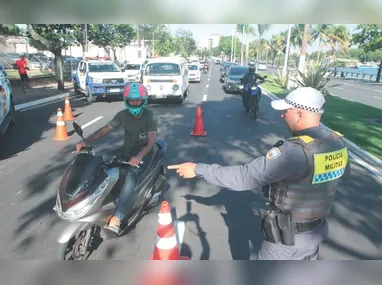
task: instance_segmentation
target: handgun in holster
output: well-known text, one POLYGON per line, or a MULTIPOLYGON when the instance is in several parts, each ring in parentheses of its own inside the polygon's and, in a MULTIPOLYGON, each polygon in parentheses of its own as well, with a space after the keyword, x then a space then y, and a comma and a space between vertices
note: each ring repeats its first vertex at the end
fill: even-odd
POLYGON ((280 228, 281 236, 281 241, 283 245, 290 246, 294 246, 295 244, 295 237, 291 214, 286 213, 282 212, 279 212, 277 217, 278 225, 279 230, 280 228))
POLYGON ((280 242, 284 245, 289 246, 293 246, 295 243, 295 239, 292 220, 291 219, 291 215, 286 213, 270 210, 264 210, 260 212, 261 216, 261 225, 262 231, 264 235, 265 240, 276 244, 280 242))
POLYGON ((264 235, 265 240, 268 241, 272 243, 278 243, 281 241, 280 230, 278 229, 277 220, 277 212, 271 210, 261 211, 261 228, 264 235))

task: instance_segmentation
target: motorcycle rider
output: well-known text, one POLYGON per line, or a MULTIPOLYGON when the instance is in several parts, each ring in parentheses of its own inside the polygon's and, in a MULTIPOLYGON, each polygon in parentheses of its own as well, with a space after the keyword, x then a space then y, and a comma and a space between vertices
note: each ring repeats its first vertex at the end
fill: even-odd
MULTIPOLYGON (((110 152, 110 154, 116 155, 124 160, 129 162, 132 166, 126 167, 124 184, 121 190, 119 198, 116 212, 105 227, 106 228, 118 234, 120 231, 121 221, 125 218, 129 208, 132 206, 130 199, 135 189, 138 176, 148 163, 153 155, 153 148, 155 144, 158 122, 156 114, 151 110, 146 107, 148 100, 148 93, 146 88, 141 83, 130 83, 125 86, 123 96, 124 102, 126 109, 119 111, 111 121, 106 125, 102 127, 95 132, 86 140, 86 144, 99 139, 111 131, 121 126, 124 128, 124 143, 122 148, 110 152), (139 168, 133 167, 138 165, 143 161, 139 168)), ((78 152, 85 144, 85 143, 81 143, 76 146, 78 152)))
MULTIPOLYGON (((254 84, 259 78, 263 83, 266 77, 268 76, 261 77, 260 75, 255 72, 256 71, 256 67, 254 62, 251 62, 247 65, 249 66, 249 70, 248 71, 245 75, 240 81, 244 86, 249 83, 254 84)), ((242 99, 243 105, 246 109, 248 113, 249 109, 247 95, 244 89, 243 90, 242 95, 242 99)), ((258 96, 257 97, 257 102, 256 107, 258 111, 259 108, 259 104, 261 95, 261 91, 260 91, 258 96)))

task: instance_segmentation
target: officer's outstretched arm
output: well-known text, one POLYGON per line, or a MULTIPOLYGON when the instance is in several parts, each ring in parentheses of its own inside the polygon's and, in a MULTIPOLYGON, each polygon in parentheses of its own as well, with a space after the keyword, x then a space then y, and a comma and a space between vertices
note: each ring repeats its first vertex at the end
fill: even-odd
POLYGON ((195 169, 196 174, 203 177, 208 183, 227 188, 233 190, 238 191, 253 190, 272 183, 280 181, 286 178, 300 178, 305 175, 307 168, 307 159, 301 147, 290 142, 286 142, 281 145, 273 148, 268 152, 266 156, 259 157, 247 164, 238 166, 222 166, 215 164, 210 165, 198 163, 195 169))

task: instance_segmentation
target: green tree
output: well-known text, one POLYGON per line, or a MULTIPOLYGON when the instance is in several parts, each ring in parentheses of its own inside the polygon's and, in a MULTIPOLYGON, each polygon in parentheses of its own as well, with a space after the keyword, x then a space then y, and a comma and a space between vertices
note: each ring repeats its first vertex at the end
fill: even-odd
POLYGON ((20 28, 14 24, 0 24, 0 35, 11 35, 16 36, 20 35, 20 28))
POLYGON ((171 34, 170 32, 164 29, 155 32, 154 44, 153 45, 155 52, 155 54, 162 57, 167 56, 174 52, 178 52, 179 48, 178 44, 176 40, 171 34))
POLYGON ((180 55, 181 53, 183 57, 188 57, 194 53, 197 49, 195 40, 193 39, 193 35, 191 31, 189 31, 182 29, 178 29, 175 33, 176 40, 180 55))
POLYGON ((311 32, 310 31, 311 41, 313 42, 317 40, 319 40, 318 49, 320 51, 314 54, 317 56, 317 61, 319 61, 321 54, 321 47, 322 43, 325 46, 328 41, 328 36, 329 32, 333 25, 329 24, 317 24, 313 26, 311 32))
POLYGON ((110 50, 113 51, 113 55, 115 60, 117 60, 116 51, 117 48, 123 48, 130 44, 132 40, 134 40, 136 36, 136 31, 133 25, 127 24, 98 24, 94 25, 88 25, 88 39, 96 45, 104 48, 110 56, 110 50))
POLYGON ((329 43, 331 47, 331 51, 330 56, 334 56, 336 48, 337 47, 339 48, 341 52, 347 52, 349 46, 350 40, 350 35, 345 25, 337 25, 336 26, 332 26, 327 32, 328 43, 329 43))
MULTIPOLYGON (((382 25, 378 24, 360 24, 362 25, 357 25, 355 31, 351 40, 351 45, 355 44, 362 48, 366 53, 370 52, 374 52, 382 49, 382 25)), ((380 81, 382 65, 382 56, 380 57, 380 63, 377 74, 376 82, 380 81)))
POLYGON ((62 50, 70 46, 73 36, 71 32, 74 28, 74 25, 68 24, 28 24, 28 31, 27 35, 29 38, 29 43, 33 46, 39 50, 44 50, 49 51, 53 53, 55 57, 55 62, 57 78, 58 90, 64 90, 64 83, 63 68, 61 54, 62 50))

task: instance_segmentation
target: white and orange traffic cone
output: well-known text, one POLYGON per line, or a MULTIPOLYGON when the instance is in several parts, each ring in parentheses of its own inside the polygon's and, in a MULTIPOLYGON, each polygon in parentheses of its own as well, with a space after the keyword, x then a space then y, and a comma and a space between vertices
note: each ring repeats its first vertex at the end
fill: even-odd
POLYGON ((69 139, 70 137, 67 132, 66 125, 65 121, 63 119, 63 115, 61 109, 62 108, 58 108, 57 114, 56 131, 56 136, 52 139, 55 140, 60 140, 60 141, 69 139))
POLYGON ((175 230, 171 215, 170 204, 166 201, 161 203, 160 211, 158 215, 159 217, 157 232, 156 243, 154 248, 154 252, 150 259, 153 260, 190 260, 190 258, 181 256, 180 255, 177 239, 175 234, 175 230))
POLYGON ((70 98, 66 97, 65 102, 64 117, 62 118, 66 121, 71 121, 75 120, 75 117, 73 115, 69 99, 70 98))

